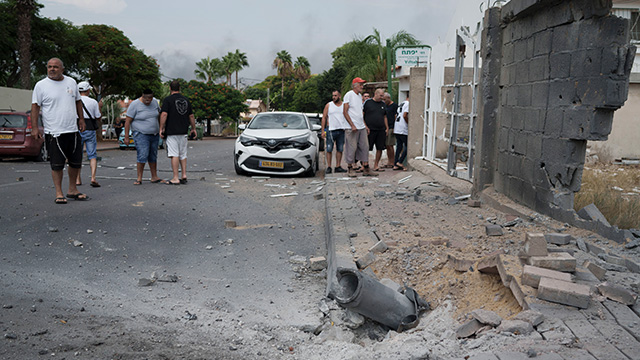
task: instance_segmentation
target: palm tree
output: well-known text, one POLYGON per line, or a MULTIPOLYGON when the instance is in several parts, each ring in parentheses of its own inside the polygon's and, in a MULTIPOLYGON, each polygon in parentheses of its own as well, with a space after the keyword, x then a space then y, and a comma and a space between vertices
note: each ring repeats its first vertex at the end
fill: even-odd
POLYGON ((234 61, 235 59, 234 66, 235 64, 234 70, 235 68, 236 85, 236 89, 239 89, 238 76, 238 72, 244 68, 244 67, 249 66, 248 60, 246 54, 239 51, 239 49, 236 49, 235 53, 233 53, 234 61))
POLYGON ((309 79, 311 75, 310 70, 310 63, 307 58, 303 56, 299 56, 296 60, 294 68, 293 73, 298 80, 302 83, 309 79))
POLYGON ((277 73, 281 78, 282 84, 282 88, 281 95, 282 99, 281 110, 284 105, 284 78, 292 74, 293 69, 291 56, 286 50, 282 50, 278 52, 272 66, 277 69, 277 73))
POLYGON ((209 56, 196 63, 197 68, 194 72, 197 79, 204 80, 207 82, 212 82, 224 75, 225 75, 223 65, 220 59, 216 58, 212 59, 209 56))
POLYGON ((231 83, 231 76, 235 70, 236 68, 236 62, 234 54, 235 53, 229 52, 224 56, 222 58, 222 62, 226 78, 226 82, 230 87, 231 83))

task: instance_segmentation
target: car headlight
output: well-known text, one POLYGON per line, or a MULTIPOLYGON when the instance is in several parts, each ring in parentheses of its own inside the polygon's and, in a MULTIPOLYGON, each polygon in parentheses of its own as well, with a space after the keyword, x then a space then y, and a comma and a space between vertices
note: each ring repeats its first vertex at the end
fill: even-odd
POLYGON ((308 148, 313 144, 310 140, 310 134, 306 134, 308 135, 299 136, 291 138, 289 140, 294 147, 303 150, 308 148))
POLYGON ((243 134, 241 134, 239 138, 240 141, 242 145, 247 146, 252 146, 257 140, 257 138, 243 134))

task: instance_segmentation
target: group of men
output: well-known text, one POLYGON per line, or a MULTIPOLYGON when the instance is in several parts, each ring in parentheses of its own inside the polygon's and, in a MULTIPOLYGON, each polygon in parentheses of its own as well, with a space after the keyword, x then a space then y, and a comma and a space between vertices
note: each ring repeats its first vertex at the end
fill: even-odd
POLYGON ((352 89, 340 99, 340 91, 336 90, 332 92, 332 101, 326 104, 323 113, 322 122, 323 136, 326 140, 326 174, 347 172, 348 176, 353 177, 357 176, 357 172, 362 172, 363 176, 373 176, 375 172, 380 172, 387 168, 391 168, 395 170, 406 170, 404 163, 407 151, 406 146, 407 142, 408 128, 409 97, 399 106, 392 101, 390 94, 381 89, 376 89, 372 99, 367 92, 363 94, 364 79, 357 77, 352 82, 352 89), (369 166, 369 152, 375 147, 376 151, 373 169, 369 166), (381 166, 382 151, 387 150, 387 163, 381 166), (331 167, 334 147, 336 151, 336 159, 335 168, 331 167), (341 167, 343 152, 347 166, 347 170, 341 167), (356 162, 361 162, 361 168, 356 168, 356 162))
MULTIPOLYGON (((63 62, 57 58, 52 58, 47 63, 47 77, 37 83, 34 88, 31 109, 32 135, 36 140, 42 137, 38 125, 38 118, 41 117, 44 129, 45 144, 49 153, 52 176, 56 194, 55 204, 66 204, 68 199, 89 200, 89 196, 79 191, 77 187, 82 184, 80 170, 82 165, 83 147, 85 147, 90 164, 91 174, 90 186, 101 187, 96 179, 97 157, 96 151, 97 147, 96 132, 99 128, 100 106, 97 101, 89 97, 91 86, 87 81, 77 84, 75 80, 63 74, 64 68, 63 62), (68 164, 69 186, 65 197, 62 188, 63 170, 68 164)), ((171 161, 173 177, 163 182, 171 185, 186 184, 187 135, 191 125, 191 134, 195 136, 195 119, 190 103, 180 92, 180 83, 174 80, 170 85, 171 96, 165 97, 161 108, 150 89, 144 90, 142 96, 131 103, 127 111, 125 125, 125 143, 129 144, 129 133, 130 129, 136 146, 137 158, 137 178, 133 185, 141 185, 145 163, 149 163, 152 184, 164 181, 157 175, 157 150, 160 136, 165 140, 167 154, 171 161), (182 169, 182 177, 178 175, 182 169)))

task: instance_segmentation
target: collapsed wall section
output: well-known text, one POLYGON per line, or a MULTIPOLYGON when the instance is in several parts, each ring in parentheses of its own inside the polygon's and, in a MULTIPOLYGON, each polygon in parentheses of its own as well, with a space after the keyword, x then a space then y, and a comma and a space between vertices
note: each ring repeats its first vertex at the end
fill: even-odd
POLYGON ((479 165, 474 180, 474 191, 479 192, 491 185, 499 192, 537 211, 566 221, 573 216, 573 196, 580 188, 587 140, 606 140, 611 130, 614 110, 620 108, 627 98, 629 76, 636 48, 629 45, 629 25, 627 20, 610 15, 611 0, 513 0, 502 7, 489 9, 485 15, 483 37, 483 62, 482 85, 483 97, 482 122, 479 126, 477 144, 479 165))

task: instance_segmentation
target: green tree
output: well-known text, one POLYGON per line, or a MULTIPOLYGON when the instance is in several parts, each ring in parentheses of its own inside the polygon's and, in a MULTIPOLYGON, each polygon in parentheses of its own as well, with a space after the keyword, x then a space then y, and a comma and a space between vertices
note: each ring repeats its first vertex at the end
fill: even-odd
POLYGON ((220 119, 224 121, 237 120, 240 113, 248 110, 243 94, 237 90, 224 84, 214 84, 210 82, 206 83, 194 80, 192 80, 186 86, 182 87, 181 91, 191 102, 195 117, 199 119, 207 119, 207 132, 210 133, 211 119, 220 119))
POLYGON ((79 50, 82 57, 80 65, 80 75, 91 83, 99 99, 103 96, 110 94, 119 94, 134 98, 139 96, 146 87, 157 93, 161 93, 161 86, 159 66, 155 60, 133 46, 131 42, 119 29, 106 25, 85 25, 81 27, 82 41, 79 50))
POLYGON ((307 58, 303 56, 299 56, 296 60, 293 71, 293 75, 295 76, 297 80, 303 83, 311 77, 310 67, 310 63, 307 58))
POLYGON ((321 97, 318 91, 318 84, 319 76, 312 76, 308 81, 299 84, 296 88, 293 98, 294 111, 310 113, 317 113, 322 112, 323 106, 321 97))
POLYGON ((22 89, 29 89, 31 85, 31 21, 34 14, 38 7, 38 4, 33 0, 16 0, 16 8, 18 16, 18 24, 17 28, 18 34, 18 48, 20 63, 20 81, 22 89))
POLYGON ((221 58, 221 60, 226 78, 226 84, 230 86, 231 86, 231 76, 235 70, 236 67, 236 63, 235 58, 233 53, 229 52, 226 55, 221 58))
POLYGON ((196 79, 204 80, 207 82, 211 82, 216 80, 225 75, 224 68, 221 60, 217 58, 211 59, 210 57, 206 57, 197 62, 196 63, 197 68, 194 72, 196 76, 196 79))
POLYGON ((280 91, 281 98, 280 109, 283 110, 284 108, 284 98, 285 90, 284 88, 285 78, 291 75, 293 70, 292 61, 290 53, 285 50, 280 50, 282 51, 278 52, 272 66, 277 70, 277 74, 281 79, 281 93, 280 91))

